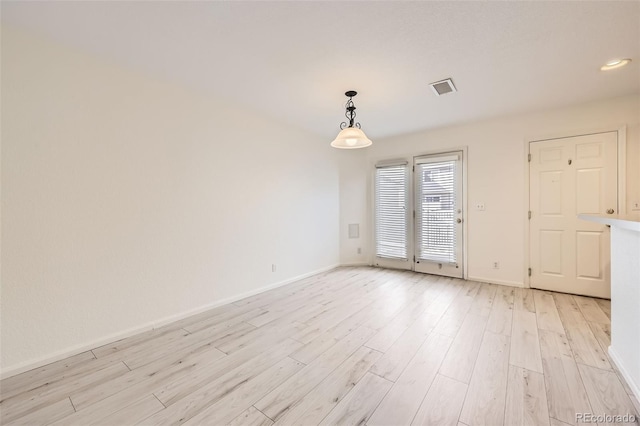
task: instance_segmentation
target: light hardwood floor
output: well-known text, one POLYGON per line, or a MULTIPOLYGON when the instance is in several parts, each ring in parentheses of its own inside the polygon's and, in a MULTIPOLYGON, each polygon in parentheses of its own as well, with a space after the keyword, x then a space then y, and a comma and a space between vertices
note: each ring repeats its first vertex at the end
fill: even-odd
POLYGON ((471 425, 555 425, 576 424, 576 413, 638 415, 639 405, 607 356, 610 334, 610 302, 528 289, 513 288, 407 272, 363 267, 344 267, 306 279, 48 365, 1 381, 0 423, 4 425, 264 425, 471 425))

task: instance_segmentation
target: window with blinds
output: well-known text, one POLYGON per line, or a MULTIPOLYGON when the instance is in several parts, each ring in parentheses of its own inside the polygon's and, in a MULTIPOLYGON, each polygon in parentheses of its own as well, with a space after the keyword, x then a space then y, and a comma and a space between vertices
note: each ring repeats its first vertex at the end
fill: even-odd
POLYGON ((375 178, 375 222, 376 256, 385 258, 398 259, 407 259, 407 218, 408 172, 406 164, 377 166, 375 178))
POLYGON ((421 260, 455 264, 457 260, 456 251, 457 230, 456 223, 456 176, 457 158, 432 159, 416 164, 415 170, 417 182, 416 187, 417 192, 416 215, 416 258, 421 260))

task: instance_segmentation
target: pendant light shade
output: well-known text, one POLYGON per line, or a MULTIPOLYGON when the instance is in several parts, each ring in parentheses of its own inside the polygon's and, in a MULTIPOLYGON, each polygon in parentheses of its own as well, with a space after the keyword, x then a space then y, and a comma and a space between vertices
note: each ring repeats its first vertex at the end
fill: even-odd
POLYGON ((356 116, 355 112, 356 108, 352 100, 353 97, 357 95, 357 91, 348 91, 345 94, 349 99, 345 106, 346 110, 345 115, 349 120, 349 122, 344 122, 340 124, 341 131, 331 144, 332 147, 343 149, 355 149, 367 147, 373 144, 367 137, 360 127, 360 123, 355 123, 354 121, 356 116))
POLYGON ((372 141, 368 139, 364 132, 360 128, 354 127, 348 127, 340 131, 340 132, 333 142, 331 142, 331 146, 336 148, 347 149, 354 149, 367 147, 371 145, 372 141))

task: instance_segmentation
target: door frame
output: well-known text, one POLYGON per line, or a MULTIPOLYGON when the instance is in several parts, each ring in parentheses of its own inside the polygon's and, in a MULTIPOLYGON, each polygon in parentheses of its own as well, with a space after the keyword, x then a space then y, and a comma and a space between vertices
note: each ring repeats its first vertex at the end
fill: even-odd
MULTIPOLYGON (((437 272, 428 272, 423 270, 433 268, 438 262, 430 261, 423 264, 421 268, 418 268, 418 262, 416 256, 418 241, 417 224, 419 216, 418 210, 419 187, 416 170, 417 164, 421 159, 432 158, 441 158, 451 156, 459 156, 459 167, 455 167, 459 170, 460 186, 459 202, 455 204, 461 211, 459 218, 463 221, 459 224, 462 234, 459 241, 461 245, 459 254, 460 258, 455 269, 457 269, 456 273, 460 273, 463 277, 456 277, 452 275, 443 274, 442 276, 465 279, 464 267, 465 263, 464 242, 465 233, 464 224, 465 224, 464 215, 466 211, 463 200, 464 186, 463 165, 465 161, 464 151, 459 150, 453 150, 437 154, 418 156, 414 156, 412 165, 413 177, 413 192, 412 190, 413 202, 413 245, 414 249, 413 254, 412 270, 417 272, 438 275, 437 272), (424 269, 420 271, 417 269, 424 269)), ((442 261, 439 268, 449 270, 451 265, 444 266, 442 261)))
POLYGON ((617 150, 618 212, 626 213, 626 160, 627 128, 626 124, 616 127, 602 127, 585 130, 556 133, 539 136, 526 137, 524 141, 524 154, 523 158, 524 168, 523 214, 522 214, 524 225, 524 252, 525 256, 523 264, 523 273, 525 288, 531 288, 531 279, 528 273, 530 266, 530 230, 528 212, 530 209, 530 173, 528 157, 530 153, 530 144, 550 140, 584 136, 602 133, 616 132, 617 136, 617 150))
MULTIPOLYGON (((415 206, 414 181, 415 183, 414 160, 417 157, 432 155, 444 154, 456 151, 462 152, 462 179, 462 223, 463 227, 462 250, 463 262, 462 269, 463 275, 462 279, 468 279, 468 227, 467 212, 468 204, 467 200, 468 184, 468 146, 455 146, 453 147, 446 147, 425 151, 404 153, 403 155, 386 156, 371 158, 369 164, 370 171, 369 176, 369 197, 368 220, 371 225, 369 228, 369 253, 371 253, 368 264, 375 266, 376 262, 375 247, 375 166, 382 162, 404 160, 408 162, 409 182, 410 192, 407 207, 410 212, 414 212, 415 206)), ((410 215, 407 228, 408 235, 407 240, 408 248, 407 246, 408 253, 411 257, 408 262, 407 268, 400 268, 407 270, 414 270, 413 256, 415 253, 415 246, 414 229, 415 219, 410 215)), ((379 262, 381 267, 388 267, 398 269, 398 266, 392 266, 379 262)))

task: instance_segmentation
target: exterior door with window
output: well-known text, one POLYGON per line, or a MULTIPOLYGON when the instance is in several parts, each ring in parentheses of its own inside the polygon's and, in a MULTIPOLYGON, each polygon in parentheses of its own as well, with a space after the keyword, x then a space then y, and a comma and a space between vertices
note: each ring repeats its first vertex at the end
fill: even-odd
POLYGON ((406 161, 387 162, 378 164, 375 171, 375 210, 374 214, 375 230, 375 266, 414 270, 419 272, 463 278, 463 248, 462 171, 463 151, 452 152, 415 158, 412 166, 406 161))
POLYGON ((414 159, 414 181, 415 217, 414 236, 415 244, 414 271, 463 278, 463 254, 462 245, 463 241, 462 178, 462 151, 449 153, 418 157, 414 159))

